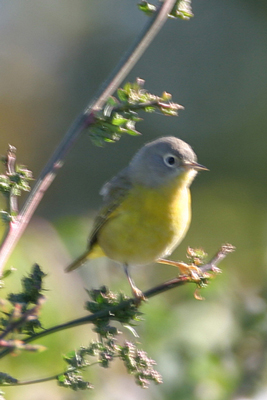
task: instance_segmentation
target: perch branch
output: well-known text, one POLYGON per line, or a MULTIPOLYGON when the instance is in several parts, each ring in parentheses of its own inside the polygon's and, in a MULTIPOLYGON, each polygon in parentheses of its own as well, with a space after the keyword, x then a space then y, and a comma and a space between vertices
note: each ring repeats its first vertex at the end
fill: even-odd
MULTIPOLYGON (((205 280, 205 273, 212 272, 219 273, 218 265, 227 255, 234 251, 235 248, 232 245, 228 244, 222 246, 212 260, 208 263, 199 267, 204 276, 199 276, 199 280, 193 279, 188 275, 180 275, 162 284, 148 290, 144 294, 145 298, 147 299, 164 292, 187 283, 192 283, 199 284, 204 277, 205 280)), ((109 307, 105 309, 86 316, 81 318, 76 319, 66 323, 58 325, 35 334, 25 339, 24 342, 26 344, 46 336, 63 330, 93 322, 102 318, 108 318, 112 319, 112 315, 116 315, 116 312, 123 309, 127 309, 132 304, 136 304, 136 299, 132 298, 121 302, 118 305, 109 307)), ((7 348, 0 352, 0 359, 11 352, 12 352, 12 348, 7 348)))

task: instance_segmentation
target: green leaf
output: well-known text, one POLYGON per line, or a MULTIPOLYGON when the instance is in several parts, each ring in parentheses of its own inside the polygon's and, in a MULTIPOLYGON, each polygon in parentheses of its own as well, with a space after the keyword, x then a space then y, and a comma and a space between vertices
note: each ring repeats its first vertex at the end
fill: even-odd
POLYGON ((0 373, 0 383, 1 385, 8 384, 15 384, 19 381, 15 378, 14 378, 11 376, 5 373, 1 372, 0 373))
POLYGON ((8 269, 7 269, 3 272, 2 279, 4 279, 11 275, 12 273, 16 271, 16 269, 12 267, 8 269))
POLYGON ((4 193, 6 193, 10 192, 11 188, 10 183, 10 181, 8 177, 4 175, 0 175, 0 191, 4 193))
POLYGON ((123 87, 118 89, 117 92, 118 99, 110 97, 102 111, 101 110, 95 113, 95 122, 89 129, 91 141, 98 146, 103 146, 107 142, 114 142, 119 140, 122 134, 127 134, 135 136, 140 134, 135 127, 135 123, 141 120, 137 112, 138 110, 142 110, 146 112, 154 112, 156 109, 160 111, 165 115, 178 115, 178 110, 184 107, 171 102, 171 96, 168 92, 163 92, 162 98, 148 92, 144 88, 144 79, 137 78, 135 82, 131 83, 127 82, 123 87))
POLYGON ((109 99, 108 99, 106 104, 109 106, 110 106, 114 107, 118 105, 118 101, 115 97, 111 96, 110 95, 109 99))
POLYGON ((157 9, 156 6, 144 0, 142 0, 141 3, 138 4, 138 8, 142 11, 147 15, 150 17, 154 14, 157 9))
POLYGON ((182 19, 187 20, 193 17, 195 15, 192 13, 191 0, 178 0, 172 10, 169 16, 173 18, 177 18, 178 17, 182 19))
POLYGON ((128 82, 124 85, 123 89, 126 95, 129 96, 131 92, 132 88, 132 84, 129 82, 128 82))
POLYGON ((87 381, 83 380, 83 377, 80 375, 75 371, 70 371, 60 375, 57 377, 58 385, 62 387, 69 388, 75 391, 82 390, 93 389, 93 386, 87 381))
POLYGON ((128 99, 128 97, 125 90, 121 88, 118 88, 117 90, 117 94, 120 101, 122 102, 126 102, 128 99))
POLYGON ((150 106, 148 107, 147 107, 143 110, 146 112, 151 113, 155 111, 156 107, 152 106, 154 107, 150 106))
POLYGON ((7 211, 1 210, 0 212, 0 216, 2 220, 4 223, 8 223, 12 221, 12 217, 7 211))
POLYGON ((114 125, 119 126, 124 124, 127 123, 128 119, 123 117, 121 114, 115 113, 113 116, 111 124, 114 125))

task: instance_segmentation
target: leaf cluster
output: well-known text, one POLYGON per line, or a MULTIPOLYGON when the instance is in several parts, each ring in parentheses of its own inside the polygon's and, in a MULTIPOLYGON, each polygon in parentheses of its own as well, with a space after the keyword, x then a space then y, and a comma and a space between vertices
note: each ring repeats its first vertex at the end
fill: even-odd
POLYGON ((30 191, 30 188, 29 181, 33 179, 32 176, 32 171, 28 170, 25 166, 21 165, 16 165, 16 169, 15 172, 9 175, 0 175, 0 189, 3 193, 7 193, 11 192, 16 196, 20 196, 22 191, 30 191))
POLYGON ((37 263, 32 268, 31 272, 28 276, 24 276, 21 281, 22 291, 18 293, 11 293, 7 296, 7 300, 14 306, 11 311, 7 313, 3 313, 4 315, 1 319, 1 329, 3 333, 8 328, 11 333, 21 333, 29 335, 34 334, 37 330, 41 328, 41 324, 37 314, 39 310, 39 304, 43 301, 44 297, 42 294, 43 290, 43 279, 46 275, 41 269, 37 263), (31 309, 32 305, 37 305, 32 308, 32 314, 31 309), (11 329, 13 324, 14 329, 11 329), (17 324, 21 321, 21 324, 17 324))
POLYGON ((76 351, 72 351, 65 355, 64 359, 68 366, 66 371, 57 377, 58 385, 76 390, 93 389, 92 384, 84 379, 82 374, 84 369, 94 364, 98 364, 104 368, 110 367, 110 363, 115 359, 122 360, 128 373, 133 375, 137 384, 144 388, 148 387, 150 381, 161 384, 162 380, 160 374, 154 369, 155 361, 149 358, 143 350, 138 349, 136 345, 128 341, 122 344, 118 344, 118 336, 122 333, 114 326, 110 325, 110 320, 116 321, 122 324, 132 324, 140 319, 140 313, 135 304, 128 301, 126 296, 120 293, 114 293, 110 291, 105 286, 97 290, 93 290, 88 293, 91 298, 86 304, 86 309, 95 314, 99 313, 112 307, 112 312, 106 317, 99 317, 94 322, 94 330, 98 335, 98 340, 93 340, 88 347, 81 347, 76 351), (96 357, 98 361, 90 362, 90 357, 96 357), (114 311, 114 306, 118 309, 114 311))
MULTIPOLYGON (((12 173, 1 174, 0 177, 0 191, 4 194, 10 193, 11 192, 16 196, 20 196, 22 191, 30 191, 30 188, 29 181, 33 179, 32 176, 32 171, 28 170, 25 166, 21 165, 16 165, 16 170, 12 173)), ((4 157, 3 156, 2 161, 5 165, 6 163, 6 158, 4 157)))
POLYGON ((123 324, 132 324, 136 322, 140 321, 141 313, 134 302, 129 302, 129 297, 122 293, 118 293, 112 292, 105 286, 103 286, 99 289, 94 289, 87 292, 91 299, 91 300, 86 302, 85 309, 92 313, 97 313, 105 310, 108 308, 113 307, 112 313, 105 317, 102 316, 94 322, 95 327, 94 330, 102 336, 104 336, 109 333, 113 334, 117 334, 119 332, 112 326, 110 326, 110 321, 115 320, 123 324))
POLYGON ((16 155, 15 157, 16 149, 14 146, 9 145, 7 155, 1 158, 2 162, 5 167, 5 173, 0 174, 0 191, 4 196, 7 200, 8 206, 8 210, 2 210, 1 213, 2 220, 5 222, 10 222, 17 213, 17 209, 11 207, 9 203, 11 198, 21 196, 23 191, 30 192, 30 187, 29 183, 32 179, 32 172, 25 167, 26 166, 16 164, 16 155))
POLYGON ((103 110, 97 112, 94 116, 95 119, 93 124, 89 130, 90 137, 94 144, 101 147, 106 142, 114 142, 119 140, 122 134, 137 135, 141 133, 137 131, 135 127, 136 122, 142 120, 137 111, 153 112, 158 110, 165 115, 170 116, 178 116, 178 110, 184 108, 180 105, 172 102, 172 97, 169 93, 164 92, 161 97, 151 94, 144 89, 144 80, 137 78, 134 83, 126 83, 123 88, 119 88, 117 91, 117 97, 111 96, 108 100, 103 110))
MULTIPOLYGON (((169 15, 170 18, 180 18, 186 20, 190 19, 194 16, 192 12, 191 1, 192 0, 177 0, 172 10, 169 15)), ((151 16, 157 11, 157 7, 151 3, 145 0, 142 0, 138 5, 139 9, 144 12, 147 16, 151 16)))
POLYGON ((24 276, 21 281, 22 289, 21 293, 13 293, 9 294, 8 299, 12 304, 20 303, 27 307, 30 304, 37 304, 42 291, 43 291, 43 280, 46 275, 41 269, 39 265, 35 264, 32 268, 31 272, 28 276, 24 276))

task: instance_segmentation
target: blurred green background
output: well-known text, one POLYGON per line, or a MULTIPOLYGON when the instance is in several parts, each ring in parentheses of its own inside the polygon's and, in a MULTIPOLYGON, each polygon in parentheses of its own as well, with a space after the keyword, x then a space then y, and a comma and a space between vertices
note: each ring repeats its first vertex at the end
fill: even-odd
MULTIPOLYGON (((93 147, 87 135, 82 135, 42 202, 8 264, 17 268, 17 273, 6 282, 8 291, 19 290, 19 278, 28 271, 34 262, 38 262, 46 273, 47 300, 42 313, 43 326, 49 327, 84 315, 83 303, 86 299, 85 289, 107 284, 111 289, 130 291, 120 266, 105 259, 97 260, 70 275, 64 274, 64 267, 85 248, 93 216, 101 203, 98 193, 103 183, 125 166, 135 151, 148 141, 163 135, 175 135, 190 143, 198 155, 199 161, 211 170, 207 173, 201 173, 192 186, 193 219, 189 234, 171 258, 184 261, 187 246, 203 247, 212 257, 222 243, 230 242, 238 249, 221 264, 223 271, 202 293, 206 301, 198 301, 193 298, 194 287, 189 285, 151 299, 143 308, 145 320, 137 328, 142 346, 157 362, 164 381, 162 385, 143 390, 136 386, 132 377, 126 374, 119 361, 109 371, 94 367, 88 373, 88 379, 95 385, 95 391, 75 393, 57 387, 54 382, 5 390, 7 399, 70 400, 76 399, 143 400, 212 400, 245 399, 262 400, 267 398, 267 343, 266 298, 267 276, 266 272, 267 212, 266 204, 267 134, 267 3, 258 0, 193 1, 194 18, 189 21, 169 20, 145 54, 128 76, 127 81, 134 81, 137 76, 145 79, 148 91, 159 95, 165 90, 172 93, 174 100, 185 107, 178 118, 168 118, 158 114, 145 115, 136 128, 144 134, 140 137, 123 137, 120 142, 100 148, 93 147)), ((144 25, 147 19, 137 8, 135 1, 123 0, 60 0, 7 2, 0 0, 0 131, 0 152, 4 154, 9 143, 17 147, 18 161, 28 166, 37 176, 72 121, 84 107, 144 25)), ((40 341, 49 348, 44 354, 23 354, 3 360, 0 369, 20 379, 32 379, 55 374, 63 370, 62 354, 89 342, 94 337, 89 325, 60 333, 40 341)), ((137 285, 144 290, 175 275, 173 267, 151 265, 132 271, 137 285)), ((125 339, 134 340, 127 331, 125 339)))

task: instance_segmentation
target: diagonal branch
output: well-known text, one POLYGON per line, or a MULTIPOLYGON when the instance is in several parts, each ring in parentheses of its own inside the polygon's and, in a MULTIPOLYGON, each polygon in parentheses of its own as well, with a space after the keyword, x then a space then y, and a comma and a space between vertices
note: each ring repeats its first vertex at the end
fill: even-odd
POLYGON ((24 231, 46 191, 54 180, 58 170, 63 166, 63 161, 84 129, 87 128, 94 123, 94 113, 102 108, 109 97, 120 84, 139 59, 166 21, 176 1, 177 0, 166 0, 158 6, 157 11, 149 21, 144 29, 127 51, 107 80, 99 89, 94 99, 77 118, 70 127, 40 175, 34 187, 16 220, 11 224, 9 232, 3 243, 0 253, 0 277, 5 264, 14 248, 24 231))

